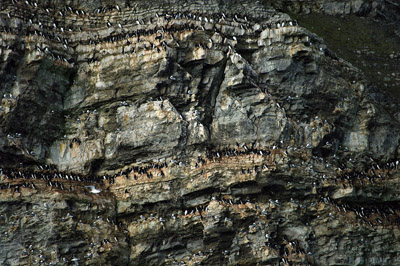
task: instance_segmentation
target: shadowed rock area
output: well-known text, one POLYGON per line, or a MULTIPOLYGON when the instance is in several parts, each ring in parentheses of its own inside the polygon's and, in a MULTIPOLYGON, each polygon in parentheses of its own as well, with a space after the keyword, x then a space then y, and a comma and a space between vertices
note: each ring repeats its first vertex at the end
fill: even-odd
POLYGON ((378 1, 359 0, 342 2, 334 1, 306 1, 302 2, 296 1, 264 1, 284 12, 289 12, 291 16, 297 19, 300 25, 306 28, 322 37, 328 46, 340 57, 348 61, 358 68, 362 70, 368 80, 372 81, 378 87, 385 91, 398 101, 400 94, 400 84, 399 67, 400 33, 399 29, 400 23, 400 3, 393 1, 378 1))
MULTIPOLYGON (((399 202, 399 139, 399 105, 368 80, 364 73, 334 53, 319 36, 298 25, 297 21, 274 6, 260 1, 109 1, 42 1, 0 1, 0 90, 2 96, 0 110, 0 265, 399 265, 400 207, 399 202)), ((381 10, 367 1, 353 1, 351 8, 381 10)), ((340 9, 335 1, 318 1, 322 5, 340 9)), ((315 8, 303 0, 300 8, 315 8)))

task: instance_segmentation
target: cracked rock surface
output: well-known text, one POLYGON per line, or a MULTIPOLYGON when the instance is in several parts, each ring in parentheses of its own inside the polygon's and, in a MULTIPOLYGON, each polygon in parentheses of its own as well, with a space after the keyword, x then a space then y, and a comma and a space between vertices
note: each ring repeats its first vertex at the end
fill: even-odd
MULTIPOLYGON (((399 265, 400 210, 399 199, 399 106, 369 82, 361 71, 337 56, 318 36, 299 26, 296 20, 259 1, 159 1, 155 4, 144 1, 93 1, 87 2, 50 1, 44 2, 5 0, 0 2, 0 211, 0 265, 399 265), (102 191, 93 194, 87 186, 92 186, 102 191)), ((354 8, 366 7, 354 0, 354 8)))

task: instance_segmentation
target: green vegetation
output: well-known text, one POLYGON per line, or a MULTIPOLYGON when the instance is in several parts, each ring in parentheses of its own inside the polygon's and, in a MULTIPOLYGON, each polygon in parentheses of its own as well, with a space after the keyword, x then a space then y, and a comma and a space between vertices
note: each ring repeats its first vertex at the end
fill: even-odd
POLYGON ((353 16, 331 16, 319 14, 300 15, 296 14, 291 14, 292 17, 297 19, 300 25, 315 33, 324 39, 330 49, 334 51, 338 56, 343 58, 362 70, 370 81, 375 82, 381 89, 385 90, 395 98, 400 98, 400 36, 394 32, 398 29, 392 24, 385 24, 372 19, 353 16))

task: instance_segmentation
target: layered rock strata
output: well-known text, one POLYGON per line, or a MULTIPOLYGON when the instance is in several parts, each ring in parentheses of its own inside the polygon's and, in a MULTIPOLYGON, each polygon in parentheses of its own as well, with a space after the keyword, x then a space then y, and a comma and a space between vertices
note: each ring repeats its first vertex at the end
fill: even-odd
POLYGON ((0 111, 1 179, 0 262, 5 265, 264 265, 398 265, 399 208, 398 199, 399 139, 397 106, 369 85, 362 73, 330 51, 320 38, 301 27, 287 15, 253 1, 158 1, 156 5, 141 1, 125 3, 99 1, 89 3, 2 1, 1 8, 0 88, 3 96, 0 111), (99 194, 89 193, 88 184, 103 189, 99 194))

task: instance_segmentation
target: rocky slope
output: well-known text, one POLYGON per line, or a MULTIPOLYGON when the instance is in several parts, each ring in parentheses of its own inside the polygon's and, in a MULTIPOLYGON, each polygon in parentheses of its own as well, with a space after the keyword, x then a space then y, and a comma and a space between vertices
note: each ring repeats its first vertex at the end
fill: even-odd
POLYGON ((321 13, 329 15, 344 15, 355 14, 361 16, 378 16, 378 17, 394 21, 398 21, 400 17, 400 5, 397 1, 389 0, 351 0, 347 1, 329 0, 305 0, 301 1, 295 0, 264 0, 265 4, 272 6, 277 9, 285 11, 305 14, 314 13, 321 13))
POLYGON ((362 0, 360 1, 267 1, 265 2, 284 12, 288 12, 299 21, 299 24, 322 37, 327 45, 340 57, 344 59, 363 71, 367 79, 373 81, 377 86, 390 94, 393 98, 398 99, 400 95, 400 66, 399 62, 400 56, 399 52, 400 48, 400 4, 394 1, 376 1, 362 0))
POLYGON ((291 17, 257 1, 157 1, 157 5, 142 1, 37 2, 11 0, 1 2, 0 88, 2 97, 0 111, 0 156, 1 172, 0 261, 2 265, 329 265, 399 265, 399 160, 399 107, 368 82, 360 71, 334 54, 318 36, 301 27, 291 17), (90 193, 89 184, 102 189, 99 194, 90 193))

